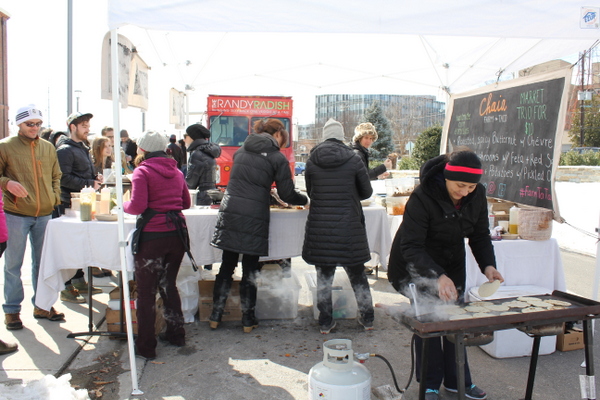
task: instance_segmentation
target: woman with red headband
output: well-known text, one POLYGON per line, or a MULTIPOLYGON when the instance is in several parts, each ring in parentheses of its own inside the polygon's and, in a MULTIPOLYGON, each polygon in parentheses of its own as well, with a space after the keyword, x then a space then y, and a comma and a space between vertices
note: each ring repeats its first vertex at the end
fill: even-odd
MULTIPOLYGON (((403 221, 394 239, 389 260, 388 277, 394 288, 413 300, 409 290, 409 284, 414 283, 421 301, 425 299, 440 302, 462 302, 464 296, 466 275, 464 238, 468 238, 469 244, 481 271, 490 282, 504 279, 497 270, 494 252, 489 233, 488 212, 485 187, 479 182, 483 172, 481 161, 471 150, 461 150, 448 155, 441 155, 426 162, 420 170, 420 184, 412 194, 406 205, 403 221)), ((448 392, 457 392, 457 375, 455 367, 455 346, 444 337, 430 339, 428 363, 426 378, 426 400, 438 400, 438 392, 442 383, 448 392)), ((473 399, 487 399, 486 393, 473 384, 465 357, 465 385, 467 397, 473 399)), ((417 372, 420 368, 422 340, 415 335, 417 362, 417 372)))

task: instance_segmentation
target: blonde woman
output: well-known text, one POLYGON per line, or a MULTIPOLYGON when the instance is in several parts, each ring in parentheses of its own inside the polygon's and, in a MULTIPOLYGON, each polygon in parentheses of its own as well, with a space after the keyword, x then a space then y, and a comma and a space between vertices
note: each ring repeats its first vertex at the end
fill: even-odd
POLYGON ((390 159, 386 159, 383 164, 381 164, 371 169, 369 167, 369 149, 373 143, 377 140, 378 136, 374 125, 368 122, 357 125, 355 129, 355 133, 353 137, 351 146, 355 153, 359 155, 365 164, 366 168, 367 168, 370 180, 383 179, 389 176, 389 172, 386 171, 392 167, 392 163, 390 159))

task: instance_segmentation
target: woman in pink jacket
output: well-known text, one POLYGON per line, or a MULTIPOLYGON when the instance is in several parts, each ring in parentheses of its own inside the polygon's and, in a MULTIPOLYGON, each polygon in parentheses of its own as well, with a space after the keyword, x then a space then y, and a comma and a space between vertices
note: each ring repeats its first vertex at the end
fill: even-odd
POLYGON ((176 279, 186 247, 183 238, 187 238, 184 218, 180 211, 190 207, 190 195, 183 175, 177 167, 177 162, 166 154, 167 138, 158 132, 148 131, 138 140, 138 155, 132 179, 132 193, 131 200, 123 204, 124 211, 133 215, 139 215, 137 227, 140 238, 131 244, 134 250, 135 272, 138 293, 137 304, 138 332, 136 340, 136 354, 146 359, 156 358, 155 309, 157 288, 164 303, 164 315, 167 327, 161 338, 176 346, 185 346, 185 330, 180 298, 176 285, 176 279))

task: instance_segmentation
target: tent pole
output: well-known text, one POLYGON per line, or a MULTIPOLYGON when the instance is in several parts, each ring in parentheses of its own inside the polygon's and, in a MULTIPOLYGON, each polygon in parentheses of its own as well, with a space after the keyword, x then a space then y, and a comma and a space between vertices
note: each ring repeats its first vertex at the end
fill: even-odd
MULTIPOLYGON (((124 303, 127 331, 127 337, 132 385, 132 395, 140 395, 144 393, 138 387, 138 382, 133 333, 132 318, 130 304, 130 295, 126 256, 126 243, 124 227, 123 199, 122 170, 120 144, 115 137, 117 145, 114 150, 115 154, 115 181, 117 196, 118 228, 118 234, 122 282, 124 303)), ((111 29, 111 84, 112 94, 114 131, 116 136, 120 131, 119 102, 120 104, 119 81, 118 44, 118 38, 117 29, 111 29)))

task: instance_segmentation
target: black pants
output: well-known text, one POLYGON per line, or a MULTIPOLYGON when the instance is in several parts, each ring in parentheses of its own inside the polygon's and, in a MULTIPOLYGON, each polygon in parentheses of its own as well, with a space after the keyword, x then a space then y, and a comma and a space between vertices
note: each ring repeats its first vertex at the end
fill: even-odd
MULTIPOLYGON (((430 389, 439 390, 443 381, 445 388, 458 389, 455 352, 455 345, 446 338, 435 337, 429 339, 428 368, 426 375, 426 388, 430 389)), ((416 368, 417 380, 419 380, 421 363, 421 352, 423 344, 423 340, 418 335, 414 335, 415 340, 416 360, 416 368)), ((465 387, 468 388, 472 385, 472 382, 465 348, 465 387)))
MULTIPOLYGON (((345 266, 343 267, 347 274, 354 292, 361 318, 366 322, 372 322, 374 319, 374 313, 373 304, 368 281, 365 273, 363 264, 351 266, 345 266)), ((317 273, 317 307, 319 311, 319 325, 330 325, 333 319, 332 286, 336 267, 329 266, 315 265, 317 273)))
POLYGON ((135 266, 135 277, 138 291, 137 306, 138 334, 135 342, 139 355, 151 358, 156 356, 156 348, 157 342, 155 332, 156 308, 156 296, 157 290, 163 300, 164 310, 164 318, 166 322, 166 337, 172 343, 185 344, 185 334, 184 321, 179 293, 176 284, 176 280, 185 251, 179 236, 170 236, 141 242, 139 252, 134 256, 135 266))
MULTIPOLYGON (((242 259, 242 279, 240 283, 240 296, 243 313, 254 311, 257 294, 256 279, 257 275, 260 271, 259 256, 243 254, 242 259)), ((227 297, 229 293, 217 293, 219 282, 231 282, 233 274, 238 263, 239 253, 223 250, 222 261, 219 271, 216 277, 215 290, 212 300, 219 299, 213 303, 217 306, 217 302, 224 307, 227 297)))

